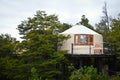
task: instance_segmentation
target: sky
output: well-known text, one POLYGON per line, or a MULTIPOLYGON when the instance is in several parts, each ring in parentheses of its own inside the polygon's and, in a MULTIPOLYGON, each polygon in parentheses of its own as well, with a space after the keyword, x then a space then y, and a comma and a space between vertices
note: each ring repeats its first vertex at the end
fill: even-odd
POLYGON ((0 34, 9 34, 13 37, 17 38, 19 41, 20 39, 19 31, 17 29, 18 25, 22 22, 21 21, 27 20, 28 17, 32 17, 37 13, 35 12, 39 10, 46 11, 46 12, 48 15, 51 14, 56 14, 61 22, 67 23, 73 25, 80 21, 82 15, 84 15, 89 19, 89 23, 93 25, 93 26, 100 21, 101 17, 102 16, 103 16, 102 9, 105 1, 107 2, 107 5, 108 15, 114 17, 118 15, 119 12, 120 14, 120 0, 5 0, 0 0, 0 34))

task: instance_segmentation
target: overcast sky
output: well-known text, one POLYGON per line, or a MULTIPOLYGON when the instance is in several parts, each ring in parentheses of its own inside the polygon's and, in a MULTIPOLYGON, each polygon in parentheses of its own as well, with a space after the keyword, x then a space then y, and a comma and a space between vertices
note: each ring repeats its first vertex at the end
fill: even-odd
POLYGON ((62 22, 68 23, 73 25, 80 21, 82 15, 84 14, 89 20, 91 25, 92 23, 93 27, 95 23, 99 22, 100 19, 103 14, 102 13, 102 8, 104 4, 105 1, 107 2, 107 4, 108 14, 114 17, 117 16, 118 13, 120 13, 120 0, 5 0, 0 0, 0 33, 6 33, 11 34, 12 37, 17 37, 15 38, 19 39, 19 33, 18 35, 17 24, 18 26, 21 22, 21 21, 25 20, 29 17, 33 17, 37 10, 41 10, 46 11, 47 14, 54 14, 58 15, 59 20, 62 22))

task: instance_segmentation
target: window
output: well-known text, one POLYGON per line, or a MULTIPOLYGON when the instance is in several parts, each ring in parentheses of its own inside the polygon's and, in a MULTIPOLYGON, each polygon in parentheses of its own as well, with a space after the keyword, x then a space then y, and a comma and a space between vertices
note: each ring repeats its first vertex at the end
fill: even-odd
POLYGON ((93 35, 90 35, 90 42, 89 40, 90 43, 88 44, 93 45, 93 35))
POLYGON ((82 45, 87 44, 88 44, 88 36, 86 35, 80 35, 80 44, 84 44, 82 45))
POLYGON ((74 37, 74 41, 75 45, 93 45, 93 35, 83 34, 75 34, 74 37))
POLYGON ((75 44, 78 44, 79 43, 78 39, 78 35, 76 35, 75 38, 75 44))

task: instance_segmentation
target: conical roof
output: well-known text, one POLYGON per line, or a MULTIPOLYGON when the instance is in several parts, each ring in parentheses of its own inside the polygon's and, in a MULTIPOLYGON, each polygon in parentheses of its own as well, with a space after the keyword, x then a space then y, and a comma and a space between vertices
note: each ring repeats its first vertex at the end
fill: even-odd
POLYGON ((74 26, 73 26, 70 28, 61 33, 62 34, 96 34, 101 35, 96 32, 84 26, 80 25, 76 25, 74 26))

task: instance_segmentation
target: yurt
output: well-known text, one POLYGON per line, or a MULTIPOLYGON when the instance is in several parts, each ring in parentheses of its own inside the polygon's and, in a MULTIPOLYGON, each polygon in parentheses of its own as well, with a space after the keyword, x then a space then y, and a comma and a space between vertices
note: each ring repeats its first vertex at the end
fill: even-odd
POLYGON ((63 50, 67 50, 69 54, 93 54, 91 55, 96 54, 103 54, 103 39, 102 35, 84 26, 80 25, 75 25, 61 33, 62 35, 66 35, 64 36, 70 35, 70 38, 67 40, 63 41, 62 46, 60 49, 63 50))

